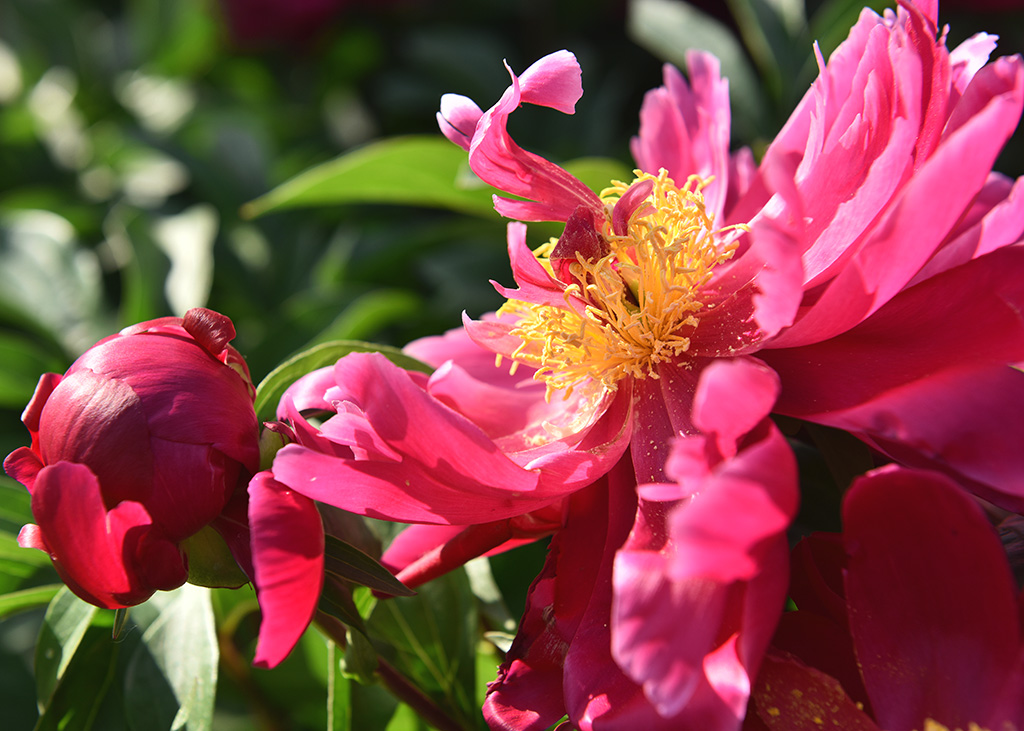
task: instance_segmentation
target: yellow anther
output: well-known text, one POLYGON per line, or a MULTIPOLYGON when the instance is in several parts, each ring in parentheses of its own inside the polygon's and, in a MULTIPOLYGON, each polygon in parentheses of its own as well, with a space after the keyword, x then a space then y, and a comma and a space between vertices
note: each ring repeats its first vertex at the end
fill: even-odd
MULTIPOLYGON (((712 216, 707 212, 701 190, 707 183, 693 175, 680 189, 663 169, 657 176, 637 171, 637 182, 653 180, 652 193, 633 216, 624 235, 615 235, 611 225, 613 207, 631 186, 617 181, 600 195, 607 211, 600 232, 609 244, 610 254, 591 262, 578 255, 570 270, 578 282, 566 286, 564 306, 538 305, 510 299, 498 312, 499 316, 510 316, 518 320, 511 333, 523 342, 510 357, 538 369, 536 377, 547 382, 549 397, 553 390, 564 389, 567 397, 584 379, 595 379, 611 390, 623 377, 656 378, 655 365, 684 357, 700 321, 703 287, 711 280, 713 267, 731 258, 737 246, 733 233, 738 227, 715 230, 712 216)), ((548 258, 556 242, 552 240, 533 252, 550 273, 548 258)))

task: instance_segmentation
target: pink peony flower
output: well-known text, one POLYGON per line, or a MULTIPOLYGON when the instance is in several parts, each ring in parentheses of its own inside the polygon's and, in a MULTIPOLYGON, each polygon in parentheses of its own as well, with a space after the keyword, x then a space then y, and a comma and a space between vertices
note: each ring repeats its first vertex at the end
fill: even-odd
POLYGON ((800 610, 787 614, 759 676, 751 703, 757 718, 770 730, 800 731, 828 727, 894 731, 1024 727, 1024 634, 1015 585, 1001 541, 978 505, 953 482, 941 474, 889 466, 857 480, 844 499, 842 536, 815 536, 794 552, 794 597, 800 610))
POLYGON ((786 476, 791 457, 769 448, 746 456, 742 439, 771 410, 844 428, 899 460, 943 469, 1009 509, 1024 499, 1024 455, 1011 447, 1024 425, 1012 404, 1024 382, 1012 364, 1022 361, 1020 246, 1024 223, 1016 185, 991 172, 992 161, 1020 117, 1024 71, 1017 57, 985 65, 992 43, 979 36, 950 54, 936 35, 934 9, 907 5, 882 17, 866 11, 757 168, 748 150, 730 154, 727 86, 709 54, 689 54, 690 83, 667 67, 664 86, 647 95, 633 149, 640 171, 596 195, 562 168, 519 147, 507 133, 507 117, 524 102, 572 112, 582 89, 575 57, 563 50, 535 62, 486 113, 467 98, 446 94, 438 117, 445 135, 468 150, 471 168, 485 181, 517 197, 494 199, 498 212, 517 219, 565 221, 563 236, 531 252, 523 223, 509 225, 509 251, 517 289, 497 287, 509 300, 495 318, 465 322, 477 352, 461 341, 432 341, 434 376, 407 373, 375 355, 349 355, 331 370, 321 397, 330 418, 274 460, 276 478, 299 493, 365 515, 442 527, 416 530, 391 565, 426 578, 511 539, 531 537, 518 518, 535 519, 549 532, 553 510, 562 514, 547 566, 535 584, 515 648, 488 700, 489 718, 495 728, 544 728, 565 713, 577 728, 640 725, 734 729, 742 722, 747 692, 781 604, 785 575, 773 557, 796 503, 786 476), (750 458, 758 468, 747 488, 727 488, 709 475, 750 458), (672 441, 701 438, 705 456, 668 460, 672 441), (701 619, 683 631, 670 625, 665 605, 701 619), (514 363, 512 374, 494 370, 484 349, 514 363), (780 375, 781 390, 765 387, 764 362, 780 375), (949 347, 950 324, 969 341, 964 347, 949 347), (700 490, 692 505, 652 519, 700 490), (427 565, 415 565, 414 550, 429 550, 427 565), (742 515, 745 540, 729 527, 742 515), (741 513, 732 496, 750 493, 741 513), (760 460, 775 461, 775 476, 760 460))
MULTIPOLYGON (((244 484, 258 467, 259 453, 252 384, 243 359, 228 343, 235 335, 230 319, 209 310, 192 309, 183 318, 163 318, 133 326, 99 342, 77 360, 64 375, 44 374, 22 417, 33 443, 12 452, 3 463, 6 472, 29 488, 36 525, 26 525, 19 536, 20 545, 47 551, 63 581, 81 598, 100 607, 115 608, 142 603, 157 590, 170 590, 184 583, 190 572, 187 540, 218 520, 239 483, 244 484)), ((240 574, 226 577, 237 586, 246 580, 240 574)))

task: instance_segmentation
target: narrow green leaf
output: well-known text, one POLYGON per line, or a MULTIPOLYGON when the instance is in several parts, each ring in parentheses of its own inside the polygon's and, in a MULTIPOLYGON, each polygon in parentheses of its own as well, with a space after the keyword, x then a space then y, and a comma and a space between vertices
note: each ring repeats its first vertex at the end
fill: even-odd
POLYGON ((0 529, 0 594, 5 594, 20 589, 26 581, 44 571, 51 573, 49 556, 44 552, 19 546, 15 535, 4 530, 0 529))
MULTIPOLYGON (((0 474, 0 525, 14 532, 19 531, 24 524, 33 522, 33 515, 31 509, 31 495, 22 484, 5 475, 0 474)), ((42 552, 38 553, 45 556, 42 552)), ((28 441, 27 435, 25 441, 28 441)))
POLYGON ((158 594, 152 601, 163 605, 159 616, 145 631, 129 662, 125 690, 125 712, 130 726, 139 731, 154 728, 186 729, 190 731, 209 731, 212 727, 219 657, 219 653, 209 589, 187 584, 173 592, 158 594))
POLYGON ((477 215, 493 216, 492 189, 473 177, 465 183, 466 152, 439 135, 390 138, 376 142, 305 171, 243 207, 242 215, 252 218, 271 211, 297 207, 349 203, 386 203, 439 207, 477 215))
POLYGON ((412 596, 417 593, 406 587, 389 571, 375 559, 332 535, 326 535, 325 540, 325 570, 349 581, 365 586, 376 591, 394 596, 412 596))
POLYGON ((255 404, 257 418, 261 422, 274 420, 278 402, 287 388, 300 377, 312 371, 332 364, 345 355, 354 352, 379 352, 401 368, 429 373, 433 371, 430 367, 406 355, 398 348, 358 341, 333 341, 317 345, 290 358, 272 371, 258 386, 255 404))
POLYGON ((58 591, 46 611, 36 647, 35 658, 37 693, 41 711, 46 708, 85 634, 99 609, 82 601, 65 587, 58 591))
POLYGON ((63 587, 62 583, 42 586, 25 589, 0 596, 0 619, 25 610, 43 606, 51 602, 63 587))
POLYGON ((122 634, 127 625, 127 623, 129 616, 129 608, 119 608, 115 610, 115 617, 112 632, 112 639, 116 641, 122 638, 122 634))

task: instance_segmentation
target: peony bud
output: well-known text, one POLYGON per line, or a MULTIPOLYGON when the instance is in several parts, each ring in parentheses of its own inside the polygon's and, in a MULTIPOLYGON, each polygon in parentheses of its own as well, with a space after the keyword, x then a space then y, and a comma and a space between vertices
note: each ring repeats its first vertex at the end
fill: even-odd
MULTIPOLYGON (((170 590, 187 581, 190 566, 183 543, 220 517, 237 485, 244 486, 259 464, 258 428, 253 406, 254 390, 244 359, 228 344, 235 334, 231 320, 217 313, 197 307, 181 318, 162 318, 133 326, 101 341, 80 357, 63 376, 45 373, 22 417, 33 443, 12 452, 3 463, 6 472, 29 488, 36 525, 26 525, 19 536, 19 545, 46 550, 62 578, 79 597, 100 607, 115 608, 142 603, 157 590, 170 590)), ((204 541, 191 541, 189 553, 204 541)))

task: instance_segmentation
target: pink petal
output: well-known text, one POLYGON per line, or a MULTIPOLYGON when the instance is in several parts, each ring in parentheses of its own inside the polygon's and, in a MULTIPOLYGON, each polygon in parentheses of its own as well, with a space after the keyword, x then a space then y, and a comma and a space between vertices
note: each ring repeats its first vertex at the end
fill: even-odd
POLYGON ((689 51, 686 58, 690 79, 689 85, 675 67, 666 64, 663 70, 664 85, 646 93, 640 115, 640 134, 631 141, 631 148, 638 167, 655 175, 661 167, 665 169, 679 186, 691 175, 698 175, 705 180, 713 177, 714 181, 703 190, 708 209, 718 218, 723 214, 726 193, 729 188, 730 159, 729 154, 730 126, 731 122, 727 81, 721 78, 718 59, 706 52, 689 51))
MULTIPOLYGON (((546 56, 533 63, 519 78, 519 82, 522 96, 521 102, 553 108, 565 114, 575 114, 575 105, 583 94, 581 69, 574 55, 566 50, 560 50, 546 56)), ((514 75, 509 68, 510 75, 514 75)))
POLYGON ((526 244, 526 227, 523 223, 513 222, 508 224, 508 248, 511 267, 518 289, 506 288, 493 282, 495 288, 504 298, 557 307, 565 307, 565 284, 555 279, 542 265, 526 244))
MULTIPOLYGON (((590 402, 589 419, 580 422, 580 401, 561 402, 562 416, 542 410, 548 419, 573 418, 578 429, 559 441, 549 433, 539 445, 519 436, 504 438, 513 448, 507 453, 475 424, 423 390, 409 375, 378 354, 351 354, 335 365, 336 382, 344 385, 348 400, 337 429, 331 432, 331 438, 353 449, 359 460, 315 453, 297 445, 288 445, 276 455, 274 468, 277 479, 310 497, 358 513, 402 521, 461 525, 489 522, 531 512, 593 481, 618 459, 628 440, 629 395, 607 395, 590 402)), ((582 393, 572 399, 585 399, 582 393)))
POLYGON ((605 479, 570 496, 566 525, 552 540, 545 566, 531 587, 525 612, 516 638, 494 682, 489 685, 483 715, 492 728, 529 731, 546 729, 567 713, 564 695, 572 686, 564 678, 565 659, 594 589, 600 563, 600 556, 605 551, 608 516, 608 487, 605 479))
POLYGON ((776 652, 766 656, 754 691, 752 709, 770 731, 819 731, 824 727, 840 728, 846 731, 882 731, 849 696, 835 679, 821 671, 805 665, 792 656, 776 652))
POLYGON ((1020 317, 1022 295, 1020 278, 1012 274, 1020 268, 1022 251, 1015 247, 997 251, 910 289, 846 336, 816 346, 784 351, 762 351, 761 355, 780 374, 784 387, 776 410, 858 433, 891 456, 912 465, 936 467, 970 479, 976 493, 1016 511, 1024 507, 1021 454, 1018 446, 1024 423, 1012 404, 1024 385, 1024 376, 1009 365, 1021 360, 1024 326, 1020 317), (950 332, 962 338, 958 347, 949 347, 950 332))
POLYGON ((997 154, 1020 118, 1024 81, 1024 70, 1019 63, 1003 59, 1006 64, 994 64, 978 74, 975 83, 983 76, 992 83, 984 91, 985 104, 968 121, 951 133, 947 132, 934 154, 916 172, 900 192, 864 243, 811 307, 775 342, 788 347, 824 340, 852 327, 882 306, 910 281, 939 247, 985 182, 997 154), (949 179, 957 179, 957 186, 948 185, 949 179))
MULTIPOLYGON (((555 108, 570 113, 583 90, 579 83, 580 70, 574 56, 565 50, 544 57, 531 66, 521 79, 510 71, 512 83, 498 103, 482 115, 477 122, 469 152, 470 166, 481 179, 499 189, 529 200, 525 202, 496 197, 495 206, 499 213, 520 220, 566 220, 577 205, 585 205, 602 214, 603 207, 597 195, 561 167, 521 148, 510 137, 506 128, 508 116, 523 102, 555 108)), ((464 104, 459 107, 461 118, 468 118, 464 104)))
POLYGON ((699 375, 709 361, 691 361, 686 369, 671 363, 657 364, 657 378, 634 379, 633 386, 634 416, 633 433, 630 442, 630 451, 638 484, 665 482, 669 481, 665 476, 665 464, 669 457, 667 446, 674 438, 696 433, 690 411, 699 375))
POLYGON ((779 392, 779 378, 771 369, 757 361, 745 359, 721 360, 713 361, 702 373, 693 398, 693 423, 700 431, 709 434, 714 434, 725 457, 731 457, 741 436, 749 432, 771 411, 779 392))
POLYGON ((6 474, 24 485, 31 494, 35 479, 39 471, 44 465, 36 454, 29 447, 20 447, 9 454, 5 459, 3 464, 6 474))
POLYGON ((774 349, 776 340, 758 354, 781 376, 783 387, 777 408, 778 412, 808 418, 860 405, 890 389, 925 381, 946 369, 1001 364, 1024 360, 1024 282, 1014 273, 1024 266, 1024 249, 1014 247, 997 251, 946 272, 905 291, 861 325, 844 334, 821 343, 798 348, 774 349), (956 335, 960 347, 950 347, 950 334, 956 335))
POLYGON ((42 412, 45 404, 52 393, 64 378, 60 375, 55 373, 45 373, 40 377, 31 399, 22 414, 22 420, 31 435, 34 445, 38 437, 39 427, 42 412))
POLYGON ((260 472, 249 483, 249 519, 252 538, 252 555, 255 574, 254 579, 262 616, 254 666, 273 668, 288 655, 314 617, 323 581, 324 563, 324 535, 319 513, 314 503, 277 482, 269 472, 260 472))
POLYGON ((153 530, 148 512, 139 502, 124 501, 109 511, 105 508, 98 479, 85 465, 67 462, 59 462, 45 467, 38 473, 32 497, 32 511, 38 523, 38 531, 25 535, 35 546, 46 545, 60 576, 79 597, 100 607, 111 608, 131 606, 146 600, 158 589, 171 589, 183 584, 188 575, 177 547, 153 530))
POLYGON ((969 37, 950 52, 951 80, 953 86, 961 95, 976 74, 988 61, 991 54, 997 46, 998 36, 982 32, 969 37))
POLYGON ((711 282, 704 288, 701 298, 705 306, 699 316, 699 324, 693 336, 689 352, 695 356, 721 357, 743 354, 758 349, 763 341, 774 336, 782 329, 792 324, 801 302, 803 273, 799 252, 791 240, 774 229, 774 225, 761 222, 747 239, 748 247, 732 261, 719 266, 711 282))
POLYGON ((81 368, 65 376, 46 402, 40 417, 40 457, 43 465, 66 461, 88 464, 99 480, 107 502, 112 505, 123 500, 144 500, 151 489, 153 470, 146 413, 137 395, 125 381, 97 374, 90 370, 81 368))
POLYGON ((440 109, 436 116, 439 126, 443 134, 452 142, 469 151, 475 130, 478 122, 483 113, 477 104, 468 98, 461 95, 448 93, 441 96, 440 109))
MULTIPOLYGON (((760 428, 758 440, 737 454, 737 441, 746 433, 725 424, 720 447, 708 450, 689 453, 686 460, 676 459, 681 449, 707 439, 700 435, 678 440, 666 470, 680 485, 675 504, 646 501, 654 492, 643 487, 640 516, 627 543, 617 555, 614 574, 613 655, 625 672, 643 687, 646 696, 665 717, 707 712, 726 728, 739 726, 749 694, 751 677, 776 625, 784 597, 786 558, 785 532, 797 508, 796 469, 789 447, 777 430, 760 428), (692 501, 677 498, 696 492, 692 501)), ((751 381, 755 394, 763 388, 768 400, 752 398, 749 415, 740 415, 749 432, 768 415, 775 386, 772 374, 754 362, 716 362, 704 370, 697 388, 694 413, 715 426, 736 402, 734 393, 721 387, 729 381, 751 381)))
POLYGON ((950 240, 942 247, 910 282, 912 286, 970 260, 1017 242, 1024 238, 1024 178, 1012 181, 998 173, 992 173, 950 240))
POLYGON ((182 328, 205 350, 217 359, 228 349, 230 341, 235 337, 236 333, 232 322, 226 315, 204 308, 192 308, 186 312, 182 320, 182 328))
POLYGON ((1022 640, 1015 598, 1016 590, 1000 541, 977 505, 951 481, 937 474, 888 467, 855 481, 843 504, 844 539, 849 557, 846 581, 851 630, 868 693, 880 726, 892 730, 920 728, 926 718, 951 727, 967 728, 971 722, 995 729, 1012 719, 989 717, 1008 672, 1014 667, 1022 640))

